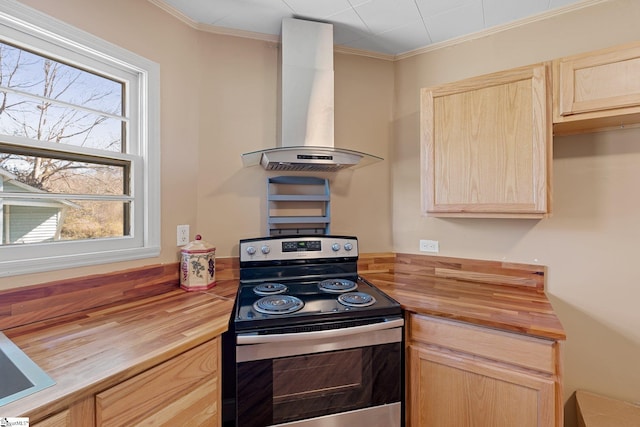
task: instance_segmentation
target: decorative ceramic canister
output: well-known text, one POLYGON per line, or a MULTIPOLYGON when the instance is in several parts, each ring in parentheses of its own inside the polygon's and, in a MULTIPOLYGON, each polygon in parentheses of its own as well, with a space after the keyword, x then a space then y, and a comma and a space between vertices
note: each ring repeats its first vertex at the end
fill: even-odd
POLYGON ((215 285, 215 247, 202 240, 200 235, 196 235, 196 240, 184 246, 181 253, 180 287, 188 291, 196 291, 209 289, 215 285))

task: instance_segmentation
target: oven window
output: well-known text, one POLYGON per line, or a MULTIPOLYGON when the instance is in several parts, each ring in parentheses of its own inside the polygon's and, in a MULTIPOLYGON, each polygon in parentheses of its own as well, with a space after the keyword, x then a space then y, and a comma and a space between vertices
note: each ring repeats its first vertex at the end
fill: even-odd
POLYGON ((363 366, 363 362, 369 361, 370 348, 283 358, 273 361, 273 408, 275 420, 297 419, 302 415, 315 416, 363 405, 371 399, 371 365, 363 366))
POLYGON ((239 425, 248 427, 270 425, 322 416, 401 401, 402 366, 401 343, 392 343, 344 350, 287 357, 270 360, 251 361, 238 364, 238 384, 237 405, 239 425))

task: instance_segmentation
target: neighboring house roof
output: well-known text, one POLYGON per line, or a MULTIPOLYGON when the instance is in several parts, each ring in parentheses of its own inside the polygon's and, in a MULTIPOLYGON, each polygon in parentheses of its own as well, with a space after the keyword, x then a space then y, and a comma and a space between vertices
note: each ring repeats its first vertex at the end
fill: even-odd
MULTIPOLYGON (((62 197, 51 200, 37 200, 29 199, 27 194, 24 199, 4 199, 2 203, 9 205, 16 205, 49 206, 68 207, 79 208, 80 206, 62 197)), ((22 190, 26 193, 47 193, 44 191, 18 181, 17 176, 8 171, 0 166, 0 180, 22 190)))

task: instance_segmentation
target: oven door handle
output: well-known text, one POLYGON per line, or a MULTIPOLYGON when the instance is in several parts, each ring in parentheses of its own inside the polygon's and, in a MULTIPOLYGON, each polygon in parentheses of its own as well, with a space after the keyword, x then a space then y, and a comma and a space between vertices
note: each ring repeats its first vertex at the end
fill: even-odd
POLYGON ((286 342, 340 337, 375 331, 390 329, 404 326, 404 318, 395 318, 397 319, 387 320, 381 322, 359 326, 300 333, 270 334, 266 335, 248 334, 237 334, 237 345, 243 345, 269 343, 286 342))

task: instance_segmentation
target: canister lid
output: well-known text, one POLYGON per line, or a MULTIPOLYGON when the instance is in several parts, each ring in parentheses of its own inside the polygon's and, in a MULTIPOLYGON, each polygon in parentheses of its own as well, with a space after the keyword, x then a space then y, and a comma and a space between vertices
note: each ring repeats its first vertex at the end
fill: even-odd
POLYGON ((181 251, 189 253, 195 253, 208 252, 215 251, 215 247, 202 239, 201 235, 197 234, 195 240, 189 243, 183 247, 181 251))

